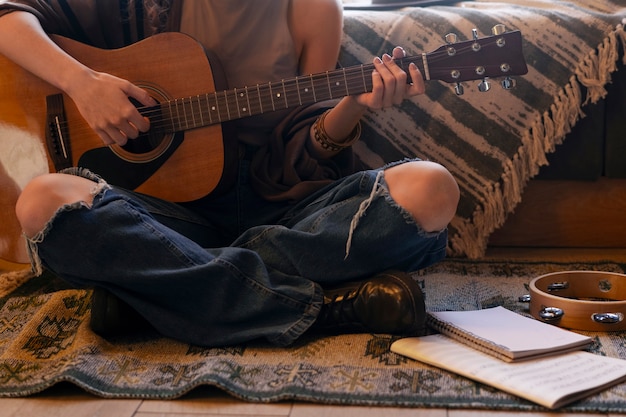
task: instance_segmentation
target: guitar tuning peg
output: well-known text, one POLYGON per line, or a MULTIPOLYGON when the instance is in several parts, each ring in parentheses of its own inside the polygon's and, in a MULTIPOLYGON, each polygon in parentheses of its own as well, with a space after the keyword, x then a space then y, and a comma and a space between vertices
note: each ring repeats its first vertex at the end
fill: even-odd
POLYGON ((505 33, 506 32, 506 28, 504 24, 498 24, 492 27, 492 34, 495 36, 501 35, 505 33))
POLYGON ((478 84, 478 90, 481 92, 486 92, 490 90, 491 88, 491 83, 487 80, 489 79, 485 78, 478 84))
POLYGON ((444 38, 447 43, 449 44, 453 44, 457 42, 458 38, 458 36, 454 33, 447 33, 444 38))
POLYGON ((455 94, 458 96, 460 96, 464 94, 464 87, 461 85, 462 84, 457 82, 454 87, 455 94))
POLYGON ((456 53, 456 49, 452 46, 451 45, 457 42, 458 38, 456 34, 454 33, 447 33, 449 34, 445 35, 445 40, 449 46, 447 48, 447 52, 449 56, 454 56, 456 53))
POLYGON ((482 48, 481 44, 477 41, 479 41, 479 37, 477 29, 472 29, 472 35, 474 42, 471 47, 474 52, 477 52, 481 50, 482 48))
POLYGON ((512 89, 514 88, 516 84, 515 80, 510 77, 507 77, 501 81, 501 85, 503 89, 508 90, 512 89))

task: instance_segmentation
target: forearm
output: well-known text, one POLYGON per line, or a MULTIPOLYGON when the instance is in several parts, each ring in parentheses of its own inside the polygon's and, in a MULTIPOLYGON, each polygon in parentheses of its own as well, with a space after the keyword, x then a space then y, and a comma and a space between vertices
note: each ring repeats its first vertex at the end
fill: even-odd
POLYGON ((71 57, 58 47, 48 36, 35 16, 26 12, 17 11, 0 17, 0 53, 47 82, 65 92, 70 93, 73 82, 89 73, 89 69, 71 57))
POLYGON ((331 157, 337 154, 341 150, 335 149, 332 145, 330 149, 323 139, 319 140, 319 135, 326 135, 331 140, 333 145, 347 146, 349 142, 353 142, 353 135, 357 125, 367 109, 368 108, 359 104, 353 98, 348 96, 343 99, 332 109, 325 115, 322 121, 323 126, 312 125, 309 144, 309 151, 314 156, 322 159, 331 157), (323 128, 323 132, 318 131, 323 128))
POLYGON ((98 72, 84 65, 62 50, 49 38, 35 16, 25 12, 14 12, 0 17, 0 52, 25 69, 66 93, 74 102, 82 115, 89 125, 102 139, 106 145, 117 144, 124 145, 129 138, 136 138, 140 131, 147 131, 149 127, 149 120, 141 114, 128 97, 135 99, 145 106, 151 106, 157 104, 147 91, 125 80, 103 72, 98 72), (12 36, 18 32, 20 36, 12 36))
POLYGON ((311 128, 311 137, 309 149, 312 155, 318 158, 329 158, 355 142, 359 139, 359 129, 352 131, 362 116, 368 108, 376 110, 399 105, 406 99, 424 93, 424 80, 417 66, 413 63, 409 65, 411 83, 407 84, 407 73, 397 65, 394 59, 404 58, 405 52, 400 46, 393 49, 393 57, 385 53, 382 58, 374 58, 374 65, 375 69, 372 73, 372 92, 354 96, 349 96, 345 98, 331 111, 323 115, 311 128))

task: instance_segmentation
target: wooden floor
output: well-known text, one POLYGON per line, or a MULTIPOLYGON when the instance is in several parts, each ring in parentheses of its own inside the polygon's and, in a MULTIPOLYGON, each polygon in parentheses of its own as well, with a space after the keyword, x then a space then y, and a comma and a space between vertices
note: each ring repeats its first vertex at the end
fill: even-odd
MULTIPOLYGON (((84 392, 69 384, 61 384, 43 393, 27 398, 0 398, 0 417, 155 417, 215 417, 219 416, 238 417, 248 416, 287 417, 396 417, 412 416, 427 417, 513 417, 582 416, 582 414, 492 412, 480 410, 424 409, 374 407, 333 406, 288 402, 272 404, 251 404, 232 398, 216 389, 207 387, 197 389, 177 400, 130 400, 102 399, 84 392)), ((491 259, 525 259, 570 261, 593 260, 611 260, 619 262, 626 262, 626 249, 545 249, 537 250, 521 249, 491 248, 486 256, 491 259)), ((585 416, 608 416, 605 414, 585 414, 585 416)))

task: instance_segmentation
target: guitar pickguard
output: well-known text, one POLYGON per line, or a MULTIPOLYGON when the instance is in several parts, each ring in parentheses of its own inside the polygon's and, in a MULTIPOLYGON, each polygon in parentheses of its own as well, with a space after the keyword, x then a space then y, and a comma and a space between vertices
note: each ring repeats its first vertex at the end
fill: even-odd
POLYGON ((157 157, 148 161, 136 162, 121 158, 118 154, 109 147, 102 147, 88 150, 81 155, 78 161, 78 166, 86 168, 99 175, 111 184, 130 190, 134 190, 153 176, 178 148, 183 141, 184 133, 180 132, 172 136, 171 142, 166 150, 157 157))

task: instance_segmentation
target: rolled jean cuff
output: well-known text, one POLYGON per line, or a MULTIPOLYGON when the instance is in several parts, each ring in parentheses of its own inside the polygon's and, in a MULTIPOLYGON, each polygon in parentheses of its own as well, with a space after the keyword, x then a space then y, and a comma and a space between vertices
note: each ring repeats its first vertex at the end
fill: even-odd
POLYGON ((314 292, 312 296, 312 300, 307 310, 302 315, 302 317, 283 333, 275 338, 268 338, 269 341, 279 346, 288 346, 295 342, 299 338, 310 328, 311 328, 319 316, 323 304, 324 294, 321 286, 317 284, 314 284, 314 292))

